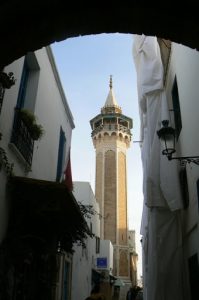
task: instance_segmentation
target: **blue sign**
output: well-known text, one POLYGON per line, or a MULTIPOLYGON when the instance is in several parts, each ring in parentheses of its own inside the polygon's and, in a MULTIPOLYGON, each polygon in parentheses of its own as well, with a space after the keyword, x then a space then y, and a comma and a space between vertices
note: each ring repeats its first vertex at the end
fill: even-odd
POLYGON ((97 258, 97 267, 100 268, 107 268, 107 257, 100 257, 102 258, 97 258))

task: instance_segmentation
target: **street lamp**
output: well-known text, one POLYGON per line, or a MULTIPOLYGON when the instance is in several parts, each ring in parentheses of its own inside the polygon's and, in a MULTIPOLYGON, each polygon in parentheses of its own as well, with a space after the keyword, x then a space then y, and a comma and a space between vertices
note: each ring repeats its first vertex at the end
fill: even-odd
POLYGON ((169 125, 169 121, 167 120, 163 120, 162 123, 162 128, 159 130, 157 132, 158 137, 159 137, 163 144, 163 149, 162 154, 167 156, 168 160, 172 160, 175 159, 179 160, 182 165, 186 164, 187 163, 191 163, 191 162, 196 164, 199 165, 199 156, 195 156, 179 157, 175 157, 171 156, 176 152, 175 147, 175 129, 170 126, 169 125))

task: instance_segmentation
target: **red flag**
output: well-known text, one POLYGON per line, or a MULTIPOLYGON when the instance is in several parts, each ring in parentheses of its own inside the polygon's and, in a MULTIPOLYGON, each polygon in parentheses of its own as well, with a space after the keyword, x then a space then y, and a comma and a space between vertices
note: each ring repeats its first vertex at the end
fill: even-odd
POLYGON ((73 189, 72 175, 71 168, 70 152, 70 150, 69 148, 68 160, 65 171, 64 170, 65 178, 65 183, 69 191, 72 191, 73 189))

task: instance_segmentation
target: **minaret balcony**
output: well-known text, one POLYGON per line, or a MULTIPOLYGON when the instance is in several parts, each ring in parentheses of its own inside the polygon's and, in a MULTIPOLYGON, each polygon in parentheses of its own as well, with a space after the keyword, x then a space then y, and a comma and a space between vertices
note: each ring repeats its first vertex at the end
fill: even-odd
POLYGON ((114 132, 118 132, 118 133, 120 132, 125 133, 129 135, 131 135, 131 133, 130 129, 125 126, 118 124, 101 124, 101 125, 97 127, 93 130, 91 135, 92 137, 99 133, 99 132, 103 133, 101 132, 110 132, 110 133, 114 132))

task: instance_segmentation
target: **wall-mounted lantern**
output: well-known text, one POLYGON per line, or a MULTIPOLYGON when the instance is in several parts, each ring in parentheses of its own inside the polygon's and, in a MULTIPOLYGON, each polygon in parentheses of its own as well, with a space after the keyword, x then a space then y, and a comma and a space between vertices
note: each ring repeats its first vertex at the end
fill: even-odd
POLYGON ((182 165, 186 164, 187 163, 191 163, 191 162, 196 164, 199 165, 199 156, 195 156, 177 157, 173 157, 173 154, 176 152, 175 147, 175 129, 170 126, 169 125, 169 121, 167 120, 163 120, 161 129, 157 131, 157 134, 161 141, 163 145, 163 149, 162 154, 167 156, 168 160, 172 160, 175 159, 179 160, 182 165))

